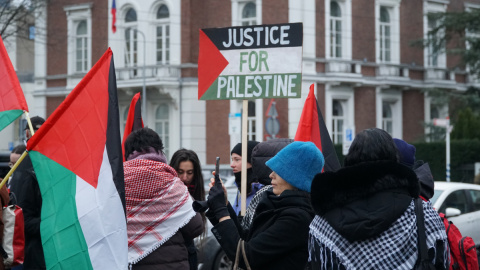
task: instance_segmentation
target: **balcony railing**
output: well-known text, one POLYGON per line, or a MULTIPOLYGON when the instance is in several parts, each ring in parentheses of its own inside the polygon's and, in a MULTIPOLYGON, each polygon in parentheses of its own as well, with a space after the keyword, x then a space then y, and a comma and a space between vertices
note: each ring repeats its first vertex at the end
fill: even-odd
MULTIPOLYGON (((165 65, 156 65, 152 66, 145 66, 145 79, 162 79, 166 80, 171 79, 178 79, 181 75, 181 68, 183 68, 179 66, 165 65)), ((122 81, 139 79, 143 79, 143 66, 134 66, 132 67, 126 67, 116 68, 116 76, 118 81, 122 81)))
POLYGON ((331 59, 326 61, 326 72, 329 73, 344 73, 357 74, 361 74, 361 65, 358 63, 353 62, 349 61, 333 60, 331 59))
POLYGON ((408 78, 409 76, 409 69, 403 66, 398 65, 382 64, 378 66, 377 67, 376 72, 377 76, 382 77, 401 77, 408 78))
POLYGON ((454 72, 447 69, 441 68, 426 68, 424 74, 426 75, 424 75, 425 80, 433 81, 437 81, 441 80, 446 81, 455 81, 455 74, 454 72))

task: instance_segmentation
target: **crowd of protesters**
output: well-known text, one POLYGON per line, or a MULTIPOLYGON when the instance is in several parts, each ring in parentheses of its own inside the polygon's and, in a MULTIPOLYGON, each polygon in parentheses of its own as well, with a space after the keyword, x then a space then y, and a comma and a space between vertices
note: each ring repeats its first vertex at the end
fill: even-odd
MULTIPOLYGON (((132 132, 125 141, 125 160, 124 165, 127 229, 129 244, 129 256, 137 257, 131 269, 197 269, 198 263, 194 238, 205 236, 207 218, 213 226, 212 233, 236 269, 414 269, 420 264, 415 206, 415 199, 422 198, 429 262, 437 269, 449 269, 449 249, 444 226, 429 200, 433 195, 433 181, 427 163, 415 160, 415 148, 402 140, 394 139, 385 131, 377 128, 364 130, 357 134, 344 160, 344 166, 337 171, 323 172, 325 161, 323 154, 313 143, 294 141, 290 139, 275 139, 264 142, 249 141, 247 147, 247 164, 242 164, 242 144, 237 144, 231 151, 231 166, 238 189, 236 201, 229 202, 221 179, 210 178, 206 191, 199 158, 194 151, 186 149, 176 150, 169 163, 163 152, 163 142, 157 133, 147 127, 132 132), (241 170, 243 165, 247 166, 247 210, 244 217, 240 215, 241 170), (195 200, 205 206, 197 213, 192 205, 195 200)), ((34 185, 35 175, 27 158, 8 184, 16 197, 16 203, 24 208, 27 233, 24 269, 45 269, 39 234, 39 223, 41 203, 38 187, 34 185), (30 179, 33 184, 25 185, 23 179, 30 179)))

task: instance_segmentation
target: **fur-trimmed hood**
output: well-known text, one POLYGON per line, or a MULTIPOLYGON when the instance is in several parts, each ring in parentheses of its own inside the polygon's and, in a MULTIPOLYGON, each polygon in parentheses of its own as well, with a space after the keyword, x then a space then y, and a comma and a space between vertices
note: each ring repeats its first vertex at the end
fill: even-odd
POLYGON ((356 200, 368 197, 375 193, 392 189, 405 189, 413 197, 418 197, 420 191, 420 187, 418 179, 414 171, 398 163, 390 161, 378 161, 376 162, 365 162, 352 166, 343 168, 335 172, 326 172, 316 175, 313 181, 311 193, 312 204, 317 214, 321 215, 332 209, 349 203, 356 200))
POLYGON ((362 163, 352 166, 343 168, 335 172, 328 172, 317 174, 313 180, 311 194, 312 205, 317 215, 324 217, 335 230, 350 241, 355 241, 377 236, 391 226, 404 212, 414 198, 419 197, 420 185, 415 172, 407 167, 398 163, 390 161, 379 161, 362 163))

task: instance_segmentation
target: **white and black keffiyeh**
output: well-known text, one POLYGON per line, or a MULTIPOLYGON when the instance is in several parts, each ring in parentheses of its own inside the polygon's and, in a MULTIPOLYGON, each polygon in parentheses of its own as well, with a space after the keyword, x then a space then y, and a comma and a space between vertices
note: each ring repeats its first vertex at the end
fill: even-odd
MULTIPOLYGON (((334 230, 325 219, 317 215, 310 225, 309 248, 309 261, 318 261, 321 269, 332 269, 333 262, 332 257, 337 259, 336 265, 341 264, 347 269, 413 269, 418 257, 417 236, 417 229, 414 203, 413 200, 402 216, 395 221, 389 228, 377 237, 362 241, 350 242, 334 230)), ((444 226, 438 215, 433 208, 430 202, 423 202, 427 243, 427 247, 435 249, 437 240, 443 241, 444 245, 444 257, 445 267, 448 268, 448 249, 447 238, 444 226)))
POLYGON ((267 185, 258 190, 250 202, 250 203, 246 210, 245 215, 242 220, 241 223, 242 228, 245 230, 249 229, 256 211, 256 209, 259 203, 264 192, 273 187, 271 185, 267 185))

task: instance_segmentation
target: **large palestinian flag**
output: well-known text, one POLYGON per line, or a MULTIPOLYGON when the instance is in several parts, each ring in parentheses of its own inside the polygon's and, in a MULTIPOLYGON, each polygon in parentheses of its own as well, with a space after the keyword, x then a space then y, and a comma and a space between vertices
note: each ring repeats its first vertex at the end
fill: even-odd
POLYGON ((295 137, 294 141, 311 141, 320 149, 323 154, 325 159, 325 163, 323 171, 336 171, 341 167, 332 142, 316 99, 314 92, 314 84, 311 84, 309 94, 305 102, 300 120, 295 137))
POLYGON ((23 111, 28 111, 28 107, 22 90, 15 71, 8 55, 1 37, 0 38, 0 130, 2 130, 20 116, 22 115, 23 111))
POLYGON ((43 201, 41 213, 41 236, 47 269, 127 269, 128 265, 127 261, 128 255, 125 209, 124 179, 119 126, 119 119, 115 71, 113 61, 112 52, 109 48, 102 57, 86 76, 47 120, 29 141, 27 146, 37 177, 43 201))

